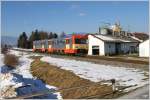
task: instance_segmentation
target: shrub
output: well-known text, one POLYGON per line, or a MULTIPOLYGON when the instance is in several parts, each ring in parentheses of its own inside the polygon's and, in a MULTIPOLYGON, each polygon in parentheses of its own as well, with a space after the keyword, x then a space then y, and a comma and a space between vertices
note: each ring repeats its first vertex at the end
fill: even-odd
POLYGON ((8 50, 8 49, 4 47, 2 48, 1 49, 1 53, 3 54, 7 54, 8 50))
POLYGON ((18 66, 19 60, 18 62, 18 57, 12 54, 6 54, 4 58, 4 64, 10 67, 15 68, 16 66, 17 64, 18 66))

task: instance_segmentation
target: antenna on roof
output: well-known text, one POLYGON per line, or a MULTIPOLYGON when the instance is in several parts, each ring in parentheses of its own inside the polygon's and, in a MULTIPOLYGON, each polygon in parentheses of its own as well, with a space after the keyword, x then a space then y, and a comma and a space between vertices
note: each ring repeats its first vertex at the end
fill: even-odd
POLYGON ((130 25, 129 26, 128 24, 127 29, 128 27, 127 32, 130 32, 130 25))
POLYGON ((117 18, 116 23, 117 26, 120 26, 120 22, 119 18, 117 18))

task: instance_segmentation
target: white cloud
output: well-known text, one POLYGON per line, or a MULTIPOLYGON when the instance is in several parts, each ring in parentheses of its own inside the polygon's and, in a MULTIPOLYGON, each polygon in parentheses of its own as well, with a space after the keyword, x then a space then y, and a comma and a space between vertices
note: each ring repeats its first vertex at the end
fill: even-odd
POLYGON ((79 16, 86 16, 88 14, 84 13, 79 13, 79 16))
POLYGON ((71 9, 76 9, 80 8, 80 6, 76 4, 77 5, 73 4, 75 5, 71 5, 71 9))

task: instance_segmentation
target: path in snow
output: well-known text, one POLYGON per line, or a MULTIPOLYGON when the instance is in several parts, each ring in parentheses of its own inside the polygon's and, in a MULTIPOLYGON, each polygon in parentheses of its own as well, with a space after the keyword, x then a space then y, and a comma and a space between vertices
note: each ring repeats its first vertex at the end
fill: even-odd
POLYGON ((92 81, 97 82, 104 80, 107 80, 116 79, 117 83, 122 86, 126 86, 137 85, 136 87, 139 87, 144 85, 148 83, 148 81, 144 81, 143 79, 147 78, 144 75, 145 72, 138 69, 132 68, 118 67, 114 67, 110 65, 105 65, 95 64, 90 62, 80 61, 72 60, 68 59, 56 58, 45 56, 46 57, 42 57, 41 60, 49 63, 56 66, 61 68, 67 70, 71 71, 82 78, 88 79, 92 81))
MULTIPOLYGON (((33 61, 27 57, 31 56, 26 53, 24 53, 24 55, 23 55, 19 58, 20 64, 15 68, 17 69, 11 70, 9 67, 5 66, 4 67, 3 61, 3 57, 2 53, 1 56, 0 60, 1 58, 0 66, 1 70, 0 77, 0 89, 5 92, 6 88, 11 86, 18 89, 16 93, 10 93, 9 91, 9 96, 8 94, 7 96, 11 97, 18 95, 22 95, 34 93, 43 91, 48 90, 56 89, 57 88, 49 85, 44 84, 41 80, 34 78, 30 72, 30 63, 33 61), (22 86, 26 86, 27 84, 27 87, 18 88, 18 87, 22 86)), ((53 94, 49 94, 44 96, 34 97, 34 98, 55 99, 61 99, 60 93, 51 93, 53 94)), ((15 54, 15 55, 19 56, 23 53, 21 53, 18 51, 11 50, 11 54, 15 54)), ((6 95, 4 95, 5 97, 6 95)))

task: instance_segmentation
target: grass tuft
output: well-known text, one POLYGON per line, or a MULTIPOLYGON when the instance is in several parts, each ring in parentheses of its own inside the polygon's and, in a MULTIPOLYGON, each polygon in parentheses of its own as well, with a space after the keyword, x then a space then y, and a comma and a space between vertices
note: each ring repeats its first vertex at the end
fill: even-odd
POLYGON ((12 54, 6 54, 4 58, 4 64, 12 68, 15 68, 17 66, 19 62, 18 57, 12 54))

